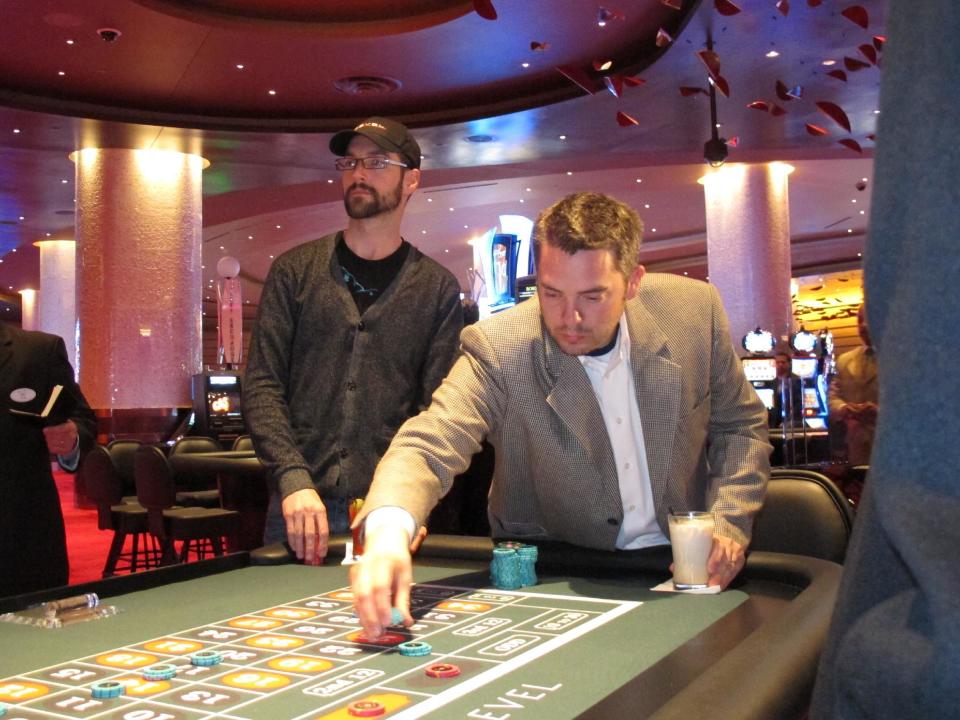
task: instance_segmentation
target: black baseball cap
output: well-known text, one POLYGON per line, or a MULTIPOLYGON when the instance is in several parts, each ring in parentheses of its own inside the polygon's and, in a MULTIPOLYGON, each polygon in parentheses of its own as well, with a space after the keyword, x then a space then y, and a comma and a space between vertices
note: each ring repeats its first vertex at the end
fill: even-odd
POLYGON ((331 139, 329 146, 331 152, 339 156, 345 156, 350 141, 357 135, 361 135, 371 140, 383 150, 400 154, 407 162, 411 168, 419 168, 421 163, 421 151, 419 145, 404 125, 391 119, 380 117, 371 117, 361 122, 352 129, 338 132, 331 139))

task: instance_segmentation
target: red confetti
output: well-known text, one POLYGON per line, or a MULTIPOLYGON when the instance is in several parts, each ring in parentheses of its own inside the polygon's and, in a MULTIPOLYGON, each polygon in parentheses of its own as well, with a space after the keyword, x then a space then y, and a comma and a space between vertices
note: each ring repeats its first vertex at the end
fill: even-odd
POLYGON ((624 84, 632 87, 636 87, 644 85, 647 81, 645 79, 635 76, 624 76, 622 77, 624 84))
POLYGON ((719 56, 716 52, 709 50, 702 50, 697 53, 698 56, 707 68, 711 76, 715 77, 720 74, 720 60, 719 56))
POLYGON ((789 0, 779 0, 776 5, 776 7, 781 13, 784 17, 788 16, 790 8, 789 0))
POLYGON ((760 111, 768 112, 770 111, 770 107, 768 103, 764 101, 759 100, 749 103, 746 107, 749 109, 762 110, 760 111))
POLYGON ((603 80, 609 92, 618 98, 621 96, 623 85, 623 77, 618 75, 614 75, 612 76, 604 76, 603 80))
POLYGON ((591 95, 596 92, 595 82, 586 72, 577 67, 569 66, 557 66, 556 70, 565 76, 572 82, 591 95))
POLYGON ((673 39, 662 27, 658 31, 656 38, 655 43, 657 47, 664 47, 669 44, 672 43, 673 39))
POLYGON ((829 131, 819 126, 808 123, 805 125, 807 132, 811 135, 817 136, 821 136, 830 135, 829 131))
POLYGON ((773 116, 778 117, 785 115, 786 111, 780 106, 774 103, 771 106, 770 112, 773 116))
POLYGON ((532 41, 530 44, 531 51, 545 51, 549 49, 549 43, 544 42, 532 41))
POLYGON ((704 89, 699 87, 685 86, 681 86, 679 89, 681 95, 685 97, 689 97, 701 93, 705 95, 709 95, 708 91, 704 89))
POLYGON ((876 65, 878 57, 876 50, 872 44, 861 44, 858 48, 861 53, 873 64, 876 65))
POLYGON ((886 37, 881 35, 873 36, 873 43, 877 50, 881 51, 885 42, 886 42, 886 37))
POLYGON ((738 147, 739 143, 739 136, 735 136, 727 140, 725 140, 725 144, 730 148, 734 148, 738 147))
POLYGON ((719 75, 713 78, 713 82, 718 91, 726 97, 729 98, 730 94, 730 90, 728 81, 723 77, 719 75))
POLYGON ((729 0, 714 0, 715 8, 721 15, 730 16, 738 14, 741 10, 738 6, 729 0))
POLYGON ((869 64, 854 58, 844 56, 844 65, 849 72, 855 72, 870 67, 869 64))
POLYGON ((869 21, 867 10, 863 6, 857 5, 852 5, 841 11, 841 15, 864 29, 868 29, 869 21))
POLYGON ((621 111, 618 111, 616 117, 618 124, 622 127, 627 127, 633 125, 639 125, 639 121, 633 117, 621 111))
POLYGON ((781 81, 777 79, 775 86, 775 90, 778 97, 780 99, 783 101, 790 101, 794 98, 789 94, 787 86, 781 81))
POLYGON ((839 125, 849 132, 851 131, 851 125, 848 117, 841 107, 831 102, 821 101, 816 103, 817 108, 839 125))
POLYGON ((479 15, 485 19, 490 20, 497 20, 497 13, 492 3, 492 0, 473 0, 474 9, 477 13, 479 15))
POLYGON ((845 71, 839 69, 835 69, 825 73, 829 76, 847 83, 847 76, 845 71))
POLYGON ((838 143, 858 153, 862 153, 862 149, 859 143, 852 139, 842 139, 837 141, 838 143))
POLYGON ((682 10, 682 0, 661 0, 662 4, 675 10, 682 10))

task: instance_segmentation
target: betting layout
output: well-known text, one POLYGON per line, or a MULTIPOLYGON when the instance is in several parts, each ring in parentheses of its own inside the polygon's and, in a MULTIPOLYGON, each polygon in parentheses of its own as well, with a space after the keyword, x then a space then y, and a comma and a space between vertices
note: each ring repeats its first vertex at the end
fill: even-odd
MULTIPOLYGON (((53 717, 122 720, 189 720, 212 717, 239 720, 290 718, 318 720, 369 717, 413 718, 427 715, 557 649, 636 608, 642 603, 489 589, 481 590, 420 583, 412 588, 411 611, 417 621, 411 628, 393 627, 373 642, 365 636, 353 611, 350 589, 342 589, 44 668, 0 681, 0 702, 6 711, 2 720, 30 720, 53 717), (416 650, 400 654, 401 644, 416 650)), ((555 688, 528 686, 516 697, 539 697, 555 688)))

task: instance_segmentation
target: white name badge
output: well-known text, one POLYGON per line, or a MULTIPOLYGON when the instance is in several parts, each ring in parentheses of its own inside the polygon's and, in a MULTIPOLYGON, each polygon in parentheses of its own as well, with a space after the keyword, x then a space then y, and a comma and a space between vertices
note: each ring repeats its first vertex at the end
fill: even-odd
POLYGON ((10 397, 14 402, 23 403, 30 402, 36 398, 36 391, 29 388, 17 388, 10 393, 10 397))

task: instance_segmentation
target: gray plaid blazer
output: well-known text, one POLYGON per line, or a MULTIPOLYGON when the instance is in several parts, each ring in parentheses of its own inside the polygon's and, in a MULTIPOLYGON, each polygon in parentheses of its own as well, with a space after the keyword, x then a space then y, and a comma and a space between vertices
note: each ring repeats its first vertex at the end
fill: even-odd
MULTIPOLYGON (((467 328, 461 333, 461 356, 434 395, 429 408, 403 424, 378 466, 362 515, 380 506, 402 506, 421 524, 486 436, 495 447, 496 469, 488 500, 493 537, 560 540, 592 548, 613 549, 623 514, 615 463, 599 405, 580 360, 561 351, 542 325, 539 303, 534 299, 467 328)), ((666 509, 714 511, 719 533, 748 544, 753 518, 763 500, 770 467, 765 410, 743 373, 729 335, 728 322, 718 294, 711 285, 672 275, 648 273, 643 279, 638 297, 626 304, 626 316, 631 339, 631 361, 658 521, 667 535, 666 509)))

